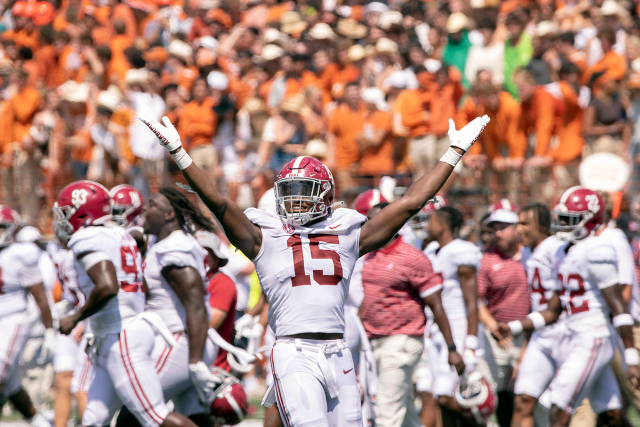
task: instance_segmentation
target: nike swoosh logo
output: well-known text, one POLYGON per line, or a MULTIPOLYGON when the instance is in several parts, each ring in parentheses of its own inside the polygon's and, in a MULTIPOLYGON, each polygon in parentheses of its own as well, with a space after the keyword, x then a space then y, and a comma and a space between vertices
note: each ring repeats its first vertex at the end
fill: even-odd
POLYGON ((353 368, 352 368, 346 371, 344 369, 343 372, 345 374, 347 374, 353 370, 353 368))
POLYGON ((329 227, 330 229, 334 229, 342 225, 340 224, 337 225, 333 227, 329 227))

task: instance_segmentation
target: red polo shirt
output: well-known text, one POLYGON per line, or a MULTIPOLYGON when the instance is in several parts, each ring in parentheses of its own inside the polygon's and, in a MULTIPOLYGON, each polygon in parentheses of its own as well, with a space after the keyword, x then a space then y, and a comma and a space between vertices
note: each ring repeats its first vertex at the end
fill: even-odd
POLYGON ((363 311, 363 324, 369 337, 396 335, 402 335, 422 336, 425 328, 424 298, 442 288, 442 276, 434 272, 430 261, 421 251, 403 242, 399 236, 389 246, 370 253, 365 256, 362 274, 362 281, 364 290, 363 311))
MULTIPOLYGON (((207 289, 209 296, 209 303, 211 308, 216 308, 227 312, 227 316, 221 325, 218 330, 219 335, 229 343, 233 342, 235 311, 237 297, 237 293, 235 284, 231 278, 223 273, 219 272, 210 279, 207 289)), ((220 348, 217 358, 213 364, 229 372, 230 367, 227 361, 227 351, 220 348)))
POLYGON ((497 322, 508 322, 521 319, 530 312, 530 299, 526 274, 520 262, 502 255, 493 249, 483 255, 478 276, 478 297, 487 299, 487 308, 497 322))

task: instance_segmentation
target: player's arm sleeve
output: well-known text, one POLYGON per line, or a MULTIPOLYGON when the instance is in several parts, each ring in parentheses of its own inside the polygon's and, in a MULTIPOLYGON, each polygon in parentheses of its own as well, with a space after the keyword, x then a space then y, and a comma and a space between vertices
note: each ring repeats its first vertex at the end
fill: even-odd
POLYGON ((421 254, 412 262, 412 268, 408 276, 411 286, 417 290, 421 298, 425 298, 441 289, 443 281, 441 274, 434 272, 432 265, 428 258, 425 255, 421 254))
POLYGON ((111 260, 109 256, 105 252, 99 251, 90 252, 85 254, 78 258, 78 261, 85 271, 87 271, 98 263, 105 260, 111 260))
POLYGON ((187 252, 188 253, 183 252, 173 251, 166 253, 158 253, 158 263, 161 269, 167 267, 172 266, 180 268, 187 267, 192 267, 196 268, 195 260, 192 254, 187 252))
POLYGON ((456 261, 457 266, 467 266, 472 267, 478 270, 480 265, 481 254, 478 248, 473 245, 473 247, 465 247, 463 250, 456 254, 455 263, 456 261))
POLYGON ((634 278, 635 270, 632 250, 623 234, 619 238, 612 241, 615 247, 618 265, 619 284, 624 285, 632 285, 634 282, 634 278))
POLYGON ((30 287, 43 282, 42 274, 38 265, 41 250, 34 245, 30 245, 24 247, 28 248, 22 256, 21 256, 23 264, 19 274, 20 285, 25 288, 30 287))
POLYGON ((619 278, 616 254, 614 247, 609 244, 602 245, 587 254, 587 260, 589 261, 591 268, 591 274, 600 289, 603 289, 614 285, 618 283, 619 278))

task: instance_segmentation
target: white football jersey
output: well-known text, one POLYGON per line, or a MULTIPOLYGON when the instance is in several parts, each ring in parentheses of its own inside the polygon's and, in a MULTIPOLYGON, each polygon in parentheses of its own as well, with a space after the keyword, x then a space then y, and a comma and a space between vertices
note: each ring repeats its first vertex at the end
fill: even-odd
POLYGON ((466 321, 467 317, 467 309, 462 292, 458 270, 459 266, 469 266, 474 268, 478 271, 481 257, 481 253, 478 247, 472 243, 459 239, 455 239, 441 249, 437 242, 431 242, 425 249, 425 254, 430 260, 434 268, 435 272, 441 274, 443 279, 442 303, 446 313, 450 321, 462 320, 466 321))
POLYGON ((558 249, 554 271, 563 290, 560 295, 563 307, 567 315, 567 326, 571 331, 588 333, 600 337, 610 336, 609 325, 609 308, 600 289, 613 285, 610 283, 598 283, 592 272, 592 267, 596 264, 608 264, 617 265, 616 253, 614 247, 605 239, 595 236, 591 236, 568 247, 564 245, 558 249))
POLYGON ((105 254, 114 265, 120 287, 118 294, 108 302, 100 311, 89 318, 89 323, 94 334, 98 336, 121 332, 123 321, 134 317, 144 310, 145 298, 142 283, 142 260, 135 241, 123 228, 113 225, 107 226, 93 226, 82 229, 73 234, 68 245, 75 258, 75 266, 78 276, 78 283, 81 290, 88 299, 95 286, 81 263, 77 260, 86 254, 97 252, 105 254))
POLYGON ((207 251, 201 247, 193 236, 185 233, 181 230, 177 230, 164 239, 158 242, 147 252, 145 260, 144 276, 149 293, 145 310, 156 313, 161 317, 171 332, 181 332, 186 331, 186 310, 173 289, 162 274, 162 269, 169 266, 184 267, 194 267, 201 276, 205 289, 207 284, 205 262, 207 251))
POLYGON ((553 295, 553 291, 561 291, 554 268, 557 253, 560 248, 564 248, 567 244, 553 236, 549 236, 538 245, 532 253, 530 247, 524 247, 521 252, 521 262, 526 271, 531 301, 531 311, 538 312, 544 310, 548 307, 548 302, 553 295))
POLYGON ((282 222, 279 216, 251 208, 244 211, 250 221, 261 228, 263 238, 260 251, 253 261, 264 293, 269 303, 269 324, 277 336, 285 336, 303 333, 344 333, 344 307, 348 292, 351 275, 359 253, 359 241, 361 226, 367 218, 352 209, 337 209, 321 221, 310 226, 291 226, 282 222))
POLYGON ((42 282, 42 276, 38 264, 39 259, 42 251, 33 243, 13 243, 3 249, 0 249, 0 317, 23 312, 27 309, 27 300, 28 288, 42 282))
POLYGON ((56 269, 58 279, 62 287, 62 295, 61 300, 70 303, 72 307, 78 307, 83 305, 85 301, 84 295, 80 290, 78 283, 78 278, 75 266, 75 258, 73 254, 70 250, 61 248, 52 241, 47 244, 47 251, 56 269))

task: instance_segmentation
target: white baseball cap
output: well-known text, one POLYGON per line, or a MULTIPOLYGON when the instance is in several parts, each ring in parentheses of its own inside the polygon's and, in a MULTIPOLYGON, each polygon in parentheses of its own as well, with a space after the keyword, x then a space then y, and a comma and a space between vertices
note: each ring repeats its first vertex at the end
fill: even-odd
POLYGON ((362 90, 361 94, 361 98, 364 102, 374 104, 378 110, 385 111, 389 108, 385 100, 385 96, 383 92, 379 88, 375 87, 370 87, 362 90))
POLYGON ((196 232, 195 236, 199 244, 206 249, 206 248, 211 249, 214 254, 219 260, 218 266, 221 267, 225 266, 228 262, 228 257, 223 253, 220 239, 213 233, 204 230, 200 230, 196 232))
POLYGON ((495 222, 503 223, 508 224, 516 224, 520 221, 517 213, 504 209, 497 209, 491 213, 489 217, 484 221, 484 225, 486 225, 495 222))
POLYGON ((229 84, 228 78, 221 72, 217 71, 213 71, 208 74, 207 78, 207 82, 210 88, 217 90, 224 91, 228 88, 229 84))

